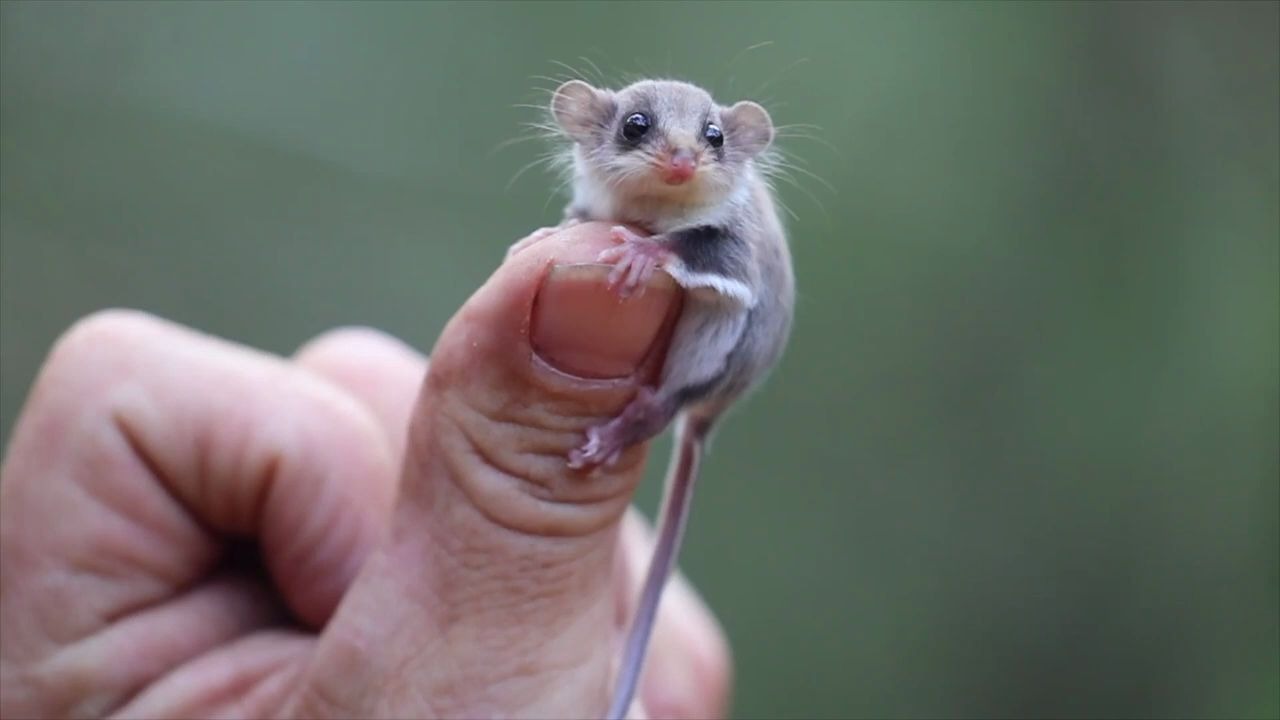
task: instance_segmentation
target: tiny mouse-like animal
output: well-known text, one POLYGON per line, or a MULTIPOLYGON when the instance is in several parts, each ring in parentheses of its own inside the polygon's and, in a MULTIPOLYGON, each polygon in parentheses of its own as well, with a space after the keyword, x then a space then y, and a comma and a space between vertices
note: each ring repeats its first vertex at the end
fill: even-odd
POLYGON ((770 186, 761 168, 762 156, 774 140, 775 130, 768 111, 750 100, 723 107, 699 86, 675 80, 644 80, 612 92, 574 79, 559 86, 549 105, 555 124, 570 143, 573 170, 572 197, 560 226, 539 230, 510 248, 507 257, 569 225, 584 221, 613 221, 612 238, 617 244, 601 253, 598 260, 613 266, 608 283, 624 297, 640 289, 656 270, 666 271, 685 291, 685 300, 657 386, 642 388, 618 416, 587 431, 584 443, 570 452, 566 462, 576 470, 613 463, 624 449, 658 435, 678 417, 675 449, 667 475, 655 549, 628 636, 607 718, 623 719, 633 699, 663 587, 676 561, 704 446, 717 419, 738 399, 759 384, 780 359, 790 334, 795 293, 791 256, 770 186))

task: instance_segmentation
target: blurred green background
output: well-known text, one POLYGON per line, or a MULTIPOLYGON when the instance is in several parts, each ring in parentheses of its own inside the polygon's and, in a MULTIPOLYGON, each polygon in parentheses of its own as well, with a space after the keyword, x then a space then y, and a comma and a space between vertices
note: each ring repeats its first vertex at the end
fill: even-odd
MULTIPOLYGON (((780 124, 801 125, 782 145, 832 189, 804 174, 779 190, 790 209, 800 296, 793 346, 771 382, 725 426, 712 450, 682 563, 722 619, 737 651, 737 717, 1280 716, 1280 20, 1275 3, 875 4, 23 3, 0 4, 0 233, 0 430, 6 438, 44 352, 69 322, 99 307, 132 306, 282 354, 335 324, 372 324, 427 350, 449 316, 498 263, 508 243, 559 216, 551 178, 536 170, 506 183, 543 149, 534 142, 490 152, 535 117, 519 107, 566 70, 554 61, 609 74, 672 74, 707 85, 723 100, 764 99, 780 124)), ((662 441, 640 499, 651 510, 668 443, 662 441)))

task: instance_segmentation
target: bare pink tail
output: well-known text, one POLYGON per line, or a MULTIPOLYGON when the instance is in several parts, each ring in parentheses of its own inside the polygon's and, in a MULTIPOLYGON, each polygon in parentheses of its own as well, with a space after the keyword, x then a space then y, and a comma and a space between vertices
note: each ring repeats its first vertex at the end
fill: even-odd
POLYGON ((657 533, 657 541, 634 617, 627 636, 613 698, 607 716, 607 720, 623 720, 632 702, 644 662, 663 588, 676 562, 688 515, 709 424, 707 420, 685 416, 681 418, 676 431, 677 448, 668 471, 657 533))

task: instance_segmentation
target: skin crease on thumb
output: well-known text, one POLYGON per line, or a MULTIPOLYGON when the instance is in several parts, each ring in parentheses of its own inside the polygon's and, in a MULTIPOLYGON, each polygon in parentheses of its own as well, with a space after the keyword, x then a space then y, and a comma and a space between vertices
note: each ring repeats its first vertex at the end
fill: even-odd
POLYGON ((323 716, 371 714, 449 717, 563 717, 604 712, 617 646, 612 581, 618 526, 642 474, 647 446, 632 447, 615 466, 591 472, 569 470, 564 459, 589 427, 617 415, 640 386, 656 378, 680 304, 680 288, 659 272, 642 294, 623 300, 606 286, 608 267, 592 262, 611 243, 608 224, 587 223, 556 233, 509 258, 448 323, 431 355, 431 368, 414 411, 399 499, 390 542, 369 561, 322 638, 315 662, 303 678, 298 713, 323 716))
MULTIPOLYGON (((679 288, 664 274, 657 274, 644 294, 622 300, 605 283, 607 267, 586 263, 611 244, 606 225, 592 223, 571 228, 513 256, 455 315, 432 352, 432 366, 410 432, 409 461, 442 460, 468 500, 493 523, 521 533, 540 537, 585 535, 616 523, 629 501, 646 448, 636 448, 614 467, 590 474, 566 469, 565 458, 589 427, 617 415, 641 385, 655 379, 678 308, 679 288)), ((439 474, 409 465, 402 489, 410 500, 431 501, 419 491, 433 492, 439 474)))

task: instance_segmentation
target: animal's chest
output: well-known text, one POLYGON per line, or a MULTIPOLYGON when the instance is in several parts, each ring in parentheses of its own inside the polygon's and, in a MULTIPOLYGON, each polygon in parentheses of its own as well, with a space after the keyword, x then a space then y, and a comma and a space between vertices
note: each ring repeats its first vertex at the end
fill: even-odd
POLYGON ((595 187, 587 187, 578 192, 572 205, 573 211, 580 219, 628 224, 641 228, 651 234, 667 233, 691 225, 698 214, 683 207, 671 207, 670 203, 653 201, 642 198, 620 199, 595 187))

